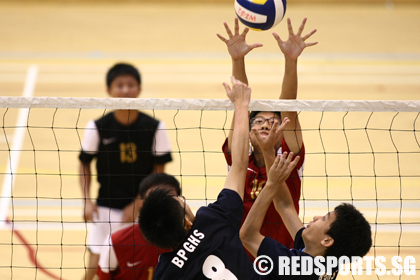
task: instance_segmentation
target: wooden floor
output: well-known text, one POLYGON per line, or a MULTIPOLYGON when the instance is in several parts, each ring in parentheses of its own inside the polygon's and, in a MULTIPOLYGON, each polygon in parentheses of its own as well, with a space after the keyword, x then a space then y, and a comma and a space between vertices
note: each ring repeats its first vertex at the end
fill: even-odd
MULTIPOLYGON (((233 24, 234 16, 233 4, 183 4, 87 3, 16 4, 5 1, 0 4, 0 95, 5 96, 22 96, 27 70, 33 64, 39 69, 34 96, 81 97, 106 97, 104 78, 107 69, 116 61, 128 61, 139 67, 143 76, 142 98, 226 98, 221 82, 230 81, 230 59, 223 43, 216 37, 216 33, 224 34, 223 21, 233 24)), ((374 164, 372 155, 352 157, 350 164, 348 155, 325 156, 323 152, 347 151, 344 136, 358 152, 370 151, 365 133, 324 132, 321 143, 318 127, 341 126, 345 113, 325 114, 302 112, 301 118, 308 155, 305 168, 301 217, 308 223, 315 214, 322 214, 341 200, 367 199, 355 202, 374 226, 375 245, 370 254, 387 256, 387 265, 393 255, 414 256, 420 261, 420 190, 419 185, 420 163, 418 142, 420 125, 416 120, 417 113, 399 114, 376 114, 370 121, 383 128, 388 128, 393 119, 396 126, 406 130, 415 128, 417 132, 393 134, 398 155, 388 133, 373 132, 369 135, 372 145, 382 151, 394 151, 391 155, 378 155, 374 164), (357 176, 341 178, 334 175, 349 174, 349 163, 353 174, 370 173, 370 177, 357 176), (374 171, 378 177, 372 177, 374 171)), ((310 40, 320 42, 317 46, 305 50, 299 61, 299 100, 420 100, 420 5, 386 4, 289 4, 287 13, 296 29, 303 18, 308 17, 306 32, 316 28, 317 32, 310 40)), ((15 235, 8 226, 0 230, 0 279, 81 279, 87 256, 85 244, 87 229, 81 221, 82 206, 77 176, 77 149, 83 130, 50 130, 33 128, 25 137, 18 172, 23 174, 14 181, 13 199, 9 211, 9 219, 15 220, 15 235), (39 264, 37 270, 27 253, 31 248, 39 264), (57 142, 61 153, 57 154, 57 142)), ((223 157, 217 152, 206 153, 204 170, 203 153, 197 152, 175 157, 167 171, 173 174, 190 174, 183 177, 184 195, 196 206, 215 198, 223 183, 226 171, 223 157)), ((172 130, 175 117, 179 130, 169 131, 173 149, 200 151, 203 142, 207 151, 219 151, 225 135, 221 130, 190 131, 181 129, 190 126, 221 127, 230 121, 230 113, 200 112, 168 112, 154 112, 172 130)), ((250 32, 246 41, 263 43, 264 47, 253 51, 246 59, 248 75, 255 99, 276 99, 279 95, 283 72, 283 58, 270 32, 250 32)), ((104 111, 96 110, 81 113, 73 110, 31 110, 31 126, 48 127, 74 127, 83 128, 89 119, 99 117, 104 111)), ((18 109, 1 110, 3 130, 0 134, 0 169, 6 170, 10 137, 18 115, 18 109)), ((351 114, 345 119, 362 126, 368 123, 369 114, 351 114)), ((284 20, 274 30, 283 38, 288 37, 284 20)), ((339 277, 341 279, 379 279, 374 276, 339 277)), ((394 279, 396 276, 379 276, 381 280, 394 279)))

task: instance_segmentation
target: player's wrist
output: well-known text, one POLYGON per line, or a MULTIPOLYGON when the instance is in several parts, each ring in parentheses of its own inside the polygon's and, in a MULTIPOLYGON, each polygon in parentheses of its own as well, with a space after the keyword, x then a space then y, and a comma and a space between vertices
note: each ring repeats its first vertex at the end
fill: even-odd
POLYGON ((92 198, 85 198, 84 200, 84 204, 89 206, 93 205, 93 203, 91 199, 92 198))
POLYGON ((237 66, 241 66, 243 67, 245 63, 244 60, 245 57, 243 56, 231 56, 232 64, 234 67, 237 66))
POLYGON ((270 191, 273 191, 275 188, 277 184, 273 181, 269 179, 268 178, 267 184, 266 182, 265 188, 270 191))
POLYGON ((249 102, 248 103, 242 102, 235 102, 234 106, 235 110, 235 113, 236 111, 238 115, 238 112, 243 112, 247 114, 248 114, 249 102))
POLYGON ((297 64, 298 57, 294 58, 295 57, 291 57, 287 55, 284 55, 286 64, 290 63, 295 64, 297 64))

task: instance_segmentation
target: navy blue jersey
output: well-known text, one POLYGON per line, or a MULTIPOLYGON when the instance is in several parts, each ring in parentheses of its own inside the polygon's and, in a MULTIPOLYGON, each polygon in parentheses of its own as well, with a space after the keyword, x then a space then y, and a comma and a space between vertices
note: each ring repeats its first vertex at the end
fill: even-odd
MULTIPOLYGON (((319 276, 314 273, 309 275, 291 275, 291 265, 289 265, 290 269, 289 274, 284 268, 280 269, 280 262, 279 257, 287 257, 290 261, 292 257, 303 257, 307 260, 311 262, 313 271, 319 266, 314 263, 314 257, 304 252, 305 246, 302 236, 302 233, 305 228, 301 228, 297 233, 295 237, 294 243, 294 247, 291 249, 286 248, 285 246, 269 237, 265 237, 262 242, 258 250, 258 256, 268 256, 273 262, 273 268, 271 272, 267 278, 261 278, 264 279, 270 279, 293 280, 319 280, 317 279, 333 280, 337 277, 338 271, 334 269, 332 275, 323 275, 319 276), (288 274, 286 275, 279 275, 281 274, 288 274), (281 269, 282 273, 279 273, 281 269)), ((325 262, 320 264, 325 267, 325 262)), ((301 271, 298 267, 297 271, 300 273, 301 271)), ((282 265, 283 267, 287 265, 282 265)))
POLYGON ((166 132, 157 130, 161 122, 147 115, 140 112, 136 121, 128 126, 118 123, 112 112, 95 121, 91 128, 85 132, 85 138, 82 145, 85 144, 80 154, 79 159, 84 163, 90 163, 96 156, 97 179, 100 185, 97 201, 97 205, 111 208, 122 209, 127 205, 131 203, 138 192, 138 188, 141 181, 148 175, 152 173, 155 164, 163 164, 172 160, 168 147, 163 154, 156 150, 156 144, 162 142, 160 138, 166 137, 166 132))
POLYGON ((245 279, 256 279, 257 274, 253 271, 253 265, 248 256, 243 246, 239 237, 239 232, 241 224, 243 208, 243 204, 239 195, 234 191, 227 189, 223 189, 220 193, 216 202, 206 207, 202 207, 197 211, 195 223, 183 243, 173 252, 161 254, 155 272, 153 279, 171 280, 182 279, 186 280, 189 279, 195 280, 202 279, 224 279, 228 280, 245 279))

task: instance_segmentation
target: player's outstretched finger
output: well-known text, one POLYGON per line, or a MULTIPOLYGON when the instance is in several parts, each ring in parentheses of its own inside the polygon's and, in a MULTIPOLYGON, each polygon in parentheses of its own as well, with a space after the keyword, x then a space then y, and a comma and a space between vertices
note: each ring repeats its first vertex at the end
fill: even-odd
POLYGON ((232 85, 237 84, 241 84, 239 80, 238 80, 233 76, 231 76, 231 79, 232 85))
POLYGON ((239 35, 239 23, 238 18, 235 18, 234 29, 235 27, 235 35, 239 35))
POLYGON ((227 83, 223 83, 223 85, 225 88, 227 94, 229 95, 231 91, 231 89, 229 85, 227 83))
POLYGON ((252 49, 256 48, 263 47, 263 44, 259 43, 255 43, 252 45, 250 45, 251 50, 252 49))
POLYGON ((287 19, 288 29, 289 35, 294 34, 293 31, 293 29, 290 18, 287 19))
POLYGON ((245 37, 249 31, 249 29, 247 26, 245 29, 244 27, 243 33, 242 31, 241 36, 244 36, 245 37))
POLYGON ((301 38, 304 40, 305 41, 315 33, 317 32, 317 29, 315 29, 313 30, 301 38))
POLYGON ((290 166, 290 162, 291 162, 294 155, 293 152, 290 152, 287 156, 287 157, 284 162, 284 166, 282 167, 287 168, 288 168, 289 164, 290 166))
POLYGON ((276 170, 278 169, 278 166, 281 160, 281 155, 277 155, 274 162, 272 166, 273 169, 276 170))
POLYGON ((279 128, 281 124, 281 122, 276 118, 275 117, 272 128, 273 129, 277 131, 279 128))
POLYGON ((283 120, 283 121, 278 128, 278 130, 283 131, 286 127, 290 121, 286 116, 283 120))
POLYGON ((220 35, 221 34, 216 34, 219 39, 225 43, 227 43, 227 39, 220 35))
POLYGON ((233 37, 233 35, 227 23, 225 22, 224 21, 224 26, 227 33, 229 37, 229 38, 233 37))
POLYGON ((290 171, 290 172, 295 168, 299 161, 300 160, 300 156, 296 156, 294 160, 289 164, 288 168, 290 171))
POLYGON ((284 165, 287 158, 288 153, 287 152, 283 152, 283 154, 281 156, 279 165, 279 169, 282 170, 284 165))
POLYGON ((302 33, 304 29, 307 19, 308 18, 304 18, 301 25, 300 25, 297 35, 301 36, 302 33))
POLYGON ((279 44, 282 43, 283 43, 283 42, 280 37, 277 33, 273 32, 272 34, 275 39, 279 44))

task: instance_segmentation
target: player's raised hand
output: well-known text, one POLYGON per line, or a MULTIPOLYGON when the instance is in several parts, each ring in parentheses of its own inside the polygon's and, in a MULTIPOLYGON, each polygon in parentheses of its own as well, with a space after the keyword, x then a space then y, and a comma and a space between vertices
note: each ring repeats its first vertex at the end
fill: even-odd
POLYGON ((304 18, 301 24, 297 33, 295 35, 294 33, 290 18, 287 19, 289 36, 287 41, 282 41, 280 37, 277 33, 272 33, 278 44, 281 50, 286 57, 293 59, 297 59, 306 47, 309 47, 317 44, 319 42, 314 42, 306 43, 305 41, 313 35, 317 30, 315 29, 310 32, 302 37, 302 33, 306 23, 307 19, 308 18, 304 18))
POLYGON ((235 106, 235 107, 240 105, 249 106, 250 99, 251 93, 251 88, 247 85, 238 80, 233 76, 231 76, 232 89, 227 83, 223 83, 224 86, 228 97, 235 106))
POLYGON ((229 39, 225 38, 219 34, 217 34, 218 38, 223 41, 227 45, 228 51, 232 58, 235 59, 242 58, 254 48, 262 47, 262 44, 256 43, 249 46, 246 42, 246 36, 249 30, 250 29, 246 27, 240 35, 239 32, 239 22, 238 18, 235 18, 234 35, 225 21, 224 26, 229 37, 229 39))
POLYGON ((279 119, 275 118, 274 117, 274 121, 270 130, 259 130, 257 127, 253 126, 251 130, 251 132, 255 137, 257 143, 256 143, 262 150, 271 151, 276 148, 275 147, 276 142, 277 144, 278 139, 280 139, 283 132, 290 121, 286 116, 281 124, 280 123, 279 119), (263 136, 267 133, 268 131, 268 136, 263 136))
POLYGON ((294 160, 292 162, 293 155, 293 151, 288 154, 289 153, 285 152, 281 155, 278 155, 275 160, 269 171, 267 184, 272 184, 277 186, 285 182, 285 181, 288 177, 299 161, 300 157, 296 156, 294 160))

